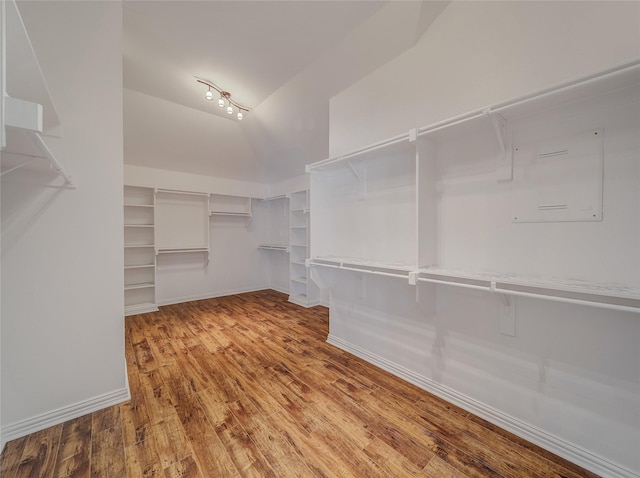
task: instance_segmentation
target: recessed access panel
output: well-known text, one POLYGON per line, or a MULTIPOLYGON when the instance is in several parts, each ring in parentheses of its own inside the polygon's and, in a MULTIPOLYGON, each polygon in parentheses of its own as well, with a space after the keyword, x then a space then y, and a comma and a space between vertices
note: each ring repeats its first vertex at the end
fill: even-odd
POLYGON ((601 128, 562 137, 519 145, 515 144, 513 150, 514 175, 513 180, 513 217, 512 222, 547 222, 602 221, 603 185, 604 132, 601 128))

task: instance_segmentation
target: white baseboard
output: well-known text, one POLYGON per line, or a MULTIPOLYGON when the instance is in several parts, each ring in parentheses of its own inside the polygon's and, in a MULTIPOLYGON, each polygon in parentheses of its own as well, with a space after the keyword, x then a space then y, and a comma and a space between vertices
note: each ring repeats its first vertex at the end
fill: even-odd
POLYGON ((140 314, 146 313, 155 312, 159 310, 155 303, 146 303, 140 304, 132 305, 125 307, 125 316, 135 315, 140 314))
POLYGON ((156 301, 159 306, 177 304, 181 303, 222 297, 239 294, 259 291, 273 288, 263 284, 262 286, 246 288, 231 289, 204 294, 189 296, 185 296, 166 299, 156 301))
POLYGON ((315 306, 320 305, 320 300, 310 300, 303 296, 296 295, 296 296, 289 295, 288 302, 298 305, 305 308, 310 308, 315 306))
POLYGON ((609 461, 567 441, 561 439, 527 423, 519 420, 496 409, 414 372, 402 366, 329 334, 327 342, 419 387, 492 423, 551 452, 601 476, 612 478, 640 478, 640 474, 634 472, 609 461))
POLYGON ((284 294, 289 295, 289 291, 288 288, 273 286, 275 285, 270 285, 268 288, 284 294))
POLYGON ((12 440, 50 427, 100 410, 121 403, 130 399, 130 393, 128 387, 111 392, 39 415, 2 427, 1 433, 2 439, 0 449, 4 448, 5 443, 12 440))

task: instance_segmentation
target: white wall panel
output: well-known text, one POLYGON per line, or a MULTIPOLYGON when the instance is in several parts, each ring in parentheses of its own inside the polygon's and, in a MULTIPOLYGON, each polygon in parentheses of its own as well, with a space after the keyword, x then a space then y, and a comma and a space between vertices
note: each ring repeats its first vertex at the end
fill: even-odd
POLYGON ((75 190, 59 189, 60 178, 48 171, 23 169, 2 177, 2 427, 16 433, 26 432, 25 423, 43 428, 43 417, 59 422, 64 412, 80 404, 95 403, 96 397, 126 397, 128 392, 124 356, 123 286, 122 111, 122 5, 110 2, 19 2, 20 9, 62 124, 62 138, 45 138, 50 148, 77 180, 78 186, 75 190))

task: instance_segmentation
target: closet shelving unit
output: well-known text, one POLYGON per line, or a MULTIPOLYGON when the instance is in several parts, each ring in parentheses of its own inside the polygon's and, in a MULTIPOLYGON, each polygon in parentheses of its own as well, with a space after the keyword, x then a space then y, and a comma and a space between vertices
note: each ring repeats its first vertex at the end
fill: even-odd
POLYGON ((51 169, 64 178, 63 186, 67 188, 76 188, 74 180, 48 146, 42 135, 60 136, 60 121, 39 64, 17 6, 14 0, 0 2, 0 17, 2 24, 0 35, 1 57, 0 92, 2 104, 2 117, 0 121, 0 135, 2 151, 2 176, 29 165, 37 167, 41 159, 46 159, 51 169))
POLYGON ((205 266, 209 261, 209 219, 210 215, 209 204, 209 193, 164 189, 155 189, 155 221, 157 237, 155 251, 156 255, 169 254, 203 253, 205 257, 205 266))
POLYGON ((209 201, 209 213, 212 218, 216 216, 226 216, 248 218, 252 218, 252 202, 250 197, 246 197, 217 194, 210 194, 209 201))
POLYGON ((290 195, 290 215, 289 219, 290 237, 290 289, 289 301, 307 308, 313 304, 310 298, 310 293, 313 283, 308 280, 308 269, 306 265, 306 261, 309 256, 309 217, 310 213, 309 200, 309 190, 304 190, 295 192, 290 195))
POLYGON ((352 153, 306 166, 311 175, 312 206, 311 227, 312 234, 310 267, 374 274, 405 280, 414 285, 421 282, 483 290, 507 297, 520 296, 640 313, 640 232, 637 218, 640 212, 640 175, 637 168, 638 147, 637 132, 640 125, 640 63, 636 62, 421 128, 352 153), (504 199, 487 205, 467 199, 479 193, 504 199), (608 176, 619 180, 614 188, 603 179, 608 176))
POLYGON ((124 277, 125 315, 130 315, 149 312, 158 310, 155 300, 155 270, 156 266, 155 255, 154 190, 149 188, 124 186, 124 277))
POLYGON ((286 220, 288 216, 288 207, 289 195, 279 195, 262 199, 261 201, 269 207, 269 216, 268 233, 264 241, 259 244, 258 249, 266 251, 272 251, 286 253, 290 252, 289 242, 286 237, 287 231, 286 220))

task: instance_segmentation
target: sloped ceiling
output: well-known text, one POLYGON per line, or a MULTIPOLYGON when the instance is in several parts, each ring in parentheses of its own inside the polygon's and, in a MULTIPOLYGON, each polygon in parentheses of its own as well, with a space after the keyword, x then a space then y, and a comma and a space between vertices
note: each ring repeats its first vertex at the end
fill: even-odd
POLYGON ((268 1, 128 1, 124 3, 124 57, 125 163, 239 180, 273 182, 302 174, 306 163, 326 158, 328 153, 328 110, 331 97, 412 46, 449 2, 311 1, 268 1), (241 123, 213 103, 204 100, 205 87, 195 81, 195 76, 206 78, 232 93, 234 100, 253 109, 241 123))

